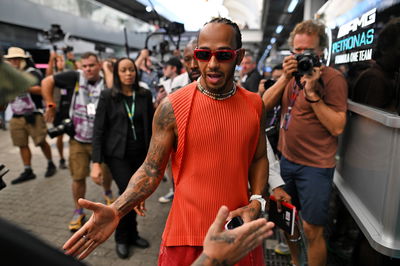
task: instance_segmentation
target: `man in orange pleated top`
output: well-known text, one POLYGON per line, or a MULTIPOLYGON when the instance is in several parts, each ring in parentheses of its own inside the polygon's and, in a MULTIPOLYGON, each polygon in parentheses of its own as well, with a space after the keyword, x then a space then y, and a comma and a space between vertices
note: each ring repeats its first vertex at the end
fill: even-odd
MULTIPOLYGON (((198 80, 169 95, 160 105, 156 111, 153 122, 153 134, 148 153, 144 163, 132 177, 126 190, 112 205, 108 206, 80 199, 80 205, 95 211, 89 221, 64 246, 68 253, 83 258, 112 234, 121 217, 135 206, 139 213, 143 213, 138 204, 149 196, 157 187, 162 179, 170 154, 172 154, 172 166, 175 188, 175 196, 162 238, 158 265, 190 265, 197 259, 203 263, 217 259, 203 251, 203 243, 205 235, 221 205, 227 206, 230 211, 228 219, 239 215, 246 223, 257 219, 265 207, 265 201, 262 197, 268 180, 268 162, 266 154, 265 117, 263 104, 258 94, 250 92, 234 84, 235 65, 239 65, 244 55, 239 27, 233 22, 224 18, 216 18, 205 24, 199 33, 197 47, 194 51, 194 57, 198 62, 201 75, 198 80)), ((240 261, 237 265, 264 265, 262 246, 258 246, 240 261)), ((231 238, 210 238, 219 242, 233 243, 239 239, 231 238)), ((230 265, 231 261, 219 261, 230 265)), ((269 230, 273 224, 268 224, 269 230)))

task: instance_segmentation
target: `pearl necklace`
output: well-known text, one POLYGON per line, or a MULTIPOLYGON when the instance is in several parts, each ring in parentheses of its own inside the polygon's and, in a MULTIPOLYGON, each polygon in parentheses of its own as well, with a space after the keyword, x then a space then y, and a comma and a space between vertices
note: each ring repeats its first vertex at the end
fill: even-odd
POLYGON ((214 93, 207 90, 202 86, 200 82, 201 78, 200 76, 197 81, 197 87, 201 93, 215 100, 224 100, 229 98, 234 95, 237 89, 235 83, 233 83, 233 86, 231 90, 225 93, 214 93))

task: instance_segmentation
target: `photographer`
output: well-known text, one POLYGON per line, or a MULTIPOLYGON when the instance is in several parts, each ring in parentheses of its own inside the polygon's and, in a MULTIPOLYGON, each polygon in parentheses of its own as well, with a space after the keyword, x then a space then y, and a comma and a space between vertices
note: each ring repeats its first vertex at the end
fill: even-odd
MULTIPOLYGON (((347 100, 347 82, 341 73, 329 67, 320 66, 319 59, 323 54, 323 49, 328 44, 324 26, 316 21, 308 20, 298 24, 290 35, 289 43, 292 48, 293 55, 284 58, 283 67, 283 74, 274 85, 264 93, 263 98, 267 111, 272 109, 281 99, 282 103, 282 114, 278 148, 282 154, 281 163, 281 175, 285 182, 284 188, 292 198, 292 202, 302 211, 303 225, 308 244, 308 263, 310 265, 326 265, 326 245, 323 234, 323 230, 328 218, 328 205, 332 184, 335 165, 335 155, 337 148, 337 136, 343 132, 346 120, 347 100)), ((294 264, 299 265, 297 243, 288 241, 294 264)))
MULTIPOLYGON (((67 91, 65 88, 60 88, 56 87, 56 94, 57 98, 56 103, 56 111, 55 118, 53 123, 54 127, 61 125, 63 120, 69 118, 69 99, 67 91)), ((50 54, 49 59, 48 66, 46 70, 46 76, 48 76, 65 71, 65 59, 63 55, 58 54, 53 50, 50 54)), ((60 169, 67 169, 67 167, 64 156, 63 151, 64 150, 63 139, 64 134, 57 135, 57 140, 56 144, 58 152, 60 157, 59 166, 60 169)))
MULTIPOLYGON (((36 84, 28 89, 28 92, 16 97, 10 104, 13 115, 12 119, 10 121, 10 132, 13 144, 15 146, 19 147, 21 156, 24 166, 24 172, 22 172, 18 178, 12 180, 11 184, 17 184, 36 178, 31 166, 31 160, 32 156, 28 141, 29 136, 33 139, 35 146, 39 146, 48 161, 47 169, 45 173, 45 177, 50 177, 54 175, 56 171, 56 168, 52 160, 51 150, 49 145, 46 141, 46 132, 47 128, 42 114, 38 109, 42 106, 38 106, 38 102, 35 103, 31 93, 36 94, 40 94, 40 84, 37 82, 36 84)), ((11 65, 17 69, 28 73, 36 77, 39 82, 42 76, 40 72, 36 69, 28 66, 28 57, 23 49, 16 47, 10 47, 7 54, 3 56, 11 65)))
MULTIPOLYGON (((54 87, 66 88, 66 96, 70 102, 69 111, 69 116, 72 123, 62 122, 66 131, 73 125, 74 136, 70 138, 69 148, 70 146, 69 164, 72 180, 72 192, 75 205, 75 209, 73 217, 69 224, 69 228, 72 232, 78 230, 83 224, 85 215, 77 199, 85 197, 86 185, 86 178, 89 174, 89 169, 92 150, 93 124, 97 105, 101 91, 105 89, 104 79, 100 75, 101 66, 96 53, 88 52, 81 56, 82 64, 82 71, 67 71, 46 77, 42 82, 42 93, 47 105, 45 116, 46 122, 53 122, 56 110, 56 105, 54 102, 54 87)), ((105 178, 103 185, 105 192, 105 196, 111 196, 110 184, 111 180, 105 178)), ((58 132, 62 134, 68 132, 58 132)))

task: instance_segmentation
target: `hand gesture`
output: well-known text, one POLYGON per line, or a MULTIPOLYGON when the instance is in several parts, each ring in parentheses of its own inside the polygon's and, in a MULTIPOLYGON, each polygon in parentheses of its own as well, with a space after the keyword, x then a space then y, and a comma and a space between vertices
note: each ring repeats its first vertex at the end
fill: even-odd
POLYGON ((230 219, 234 217, 239 216, 242 218, 245 223, 248 222, 252 221, 258 218, 261 210, 261 205, 259 201, 255 200, 253 200, 247 205, 230 212, 228 218, 230 219))
POLYGON ((215 220, 208 231, 203 244, 203 252, 197 260, 191 265, 205 265, 209 259, 219 265, 233 265, 255 248, 261 244, 263 240, 272 235, 274 225, 272 222, 268 222, 263 217, 254 221, 246 223, 232 230, 224 230, 224 224, 229 212, 227 206, 222 206, 219 210, 215 220))
POLYGON ((283 201, 289 203, 291 203, 291 196, 288 194, 286 192, 282 187, 278 187, 272 190, 273 193, 272 193, 275 198, 277 202, 277 207, 278 211, 281 211, 281 202, 283 201))
POLYGON ((94 182, 98 185, 102 185, 103 181, 103 178, 102 171, 100 163, 92 163, 92 166, 90 175, 93 181, 94 182))
POLYGON ((141 216, 145 216, 145 211, 147 211, 147 209, 145 207, 145 201, 140 202, 138 205, 137 204, 134 208, 135 212, 139 215, 141 216))
POLYGON ((110 237, 110 236, 116 228, 120 219, 116 209, 112 205, 108 206, 100 203, 96 203, 83 199, 79 199, 79 205, 94 212, 86 224, 79 230, 64 244, 63 249, 65 250, 65 254, 74 256, 79 259, 83 259, 89 255, 94 249, 110 237))
POLYGON ((49 61, 56 59, 57 55, 56 51, 52 51, 50 52, 49 61))
POLYGON ((150 55, 150 53, 148 49, 142 49, 140 53, 140 57, 141 56, 145 58, 148 58, 150 55))
POLYGON ((46 110, 44 114, 44 118, 46 122, 51 123, 54 121, 55 113, 56 113, 56 109, 54 107, 48 108, 50 107, 46 108, 46 110))
POLYGON ((113 63, 109 60, 105 60, 104 62, 103 60, 102 67, 103 71, 107 72, 105 71, 107 71, 111 73, 113 72, 113 63))

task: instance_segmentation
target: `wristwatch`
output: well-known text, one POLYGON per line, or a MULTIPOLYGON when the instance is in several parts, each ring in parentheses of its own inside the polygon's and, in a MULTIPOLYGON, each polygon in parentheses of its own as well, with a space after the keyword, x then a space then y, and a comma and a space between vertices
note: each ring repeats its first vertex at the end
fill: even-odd
POLYGON ((261 212, 264 213, 265 211, 266 200, 261 196, 263 195, 257 195, 255 194, 251 196, 249 201, 251 201, 256 200, 260 202, 261 206, 261 212))

